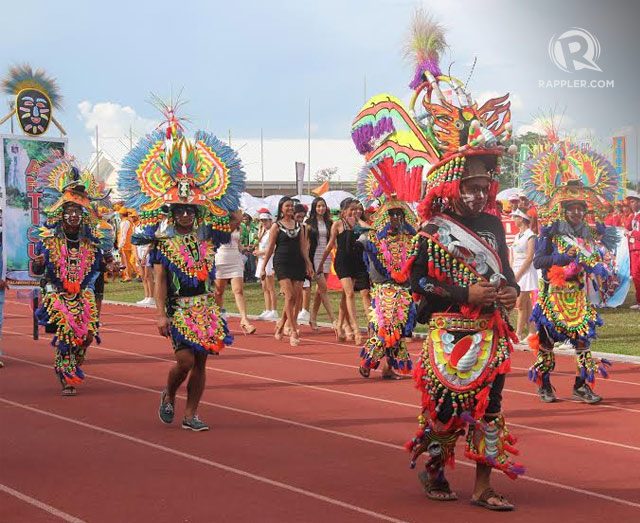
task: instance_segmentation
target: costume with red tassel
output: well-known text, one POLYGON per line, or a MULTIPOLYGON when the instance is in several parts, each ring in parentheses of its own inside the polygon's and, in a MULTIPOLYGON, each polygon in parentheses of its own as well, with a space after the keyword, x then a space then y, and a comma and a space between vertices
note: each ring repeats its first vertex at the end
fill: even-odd
MULTIPOLYGON (((371 176, 364 176, 358 186, 361 193, 384 194, 395 182, 397 199, 416 202, 416 175, 426 173, 426 183, 416 211, 424 223, 419 234, 412 240, 404 268, 398 273, 410 280, 412 293, 419 301, 417 308, 418 321, 429 324, 429 332, 413 375, 421 392, 423 409, 418 433, 406 446, 413 451, 412 464, 421 453, 429 453, 425 489, 444 484, 442 473, 444 465, 453 463, 455 442, 468 423, 480 423, 485 414, 499 412, 499 390, 510 367, 510 354, 515 337, 501 306, 481 308, 468 302, 468 288, 479 282, 489 282, 493 285, 518 287, 510 267, 502 223, 495 217, 499 167, 497 159, 506 151, 505 143, 511 135, 510 104, 506 95, 478 104, 466 90, 465 82, 440 71, 440 54, 447 48, 442 27, 419 11, 414 20, 407 54, 415 60, 415 74, 410 86, 414 93, 407 108, 397 97, 386 94, 374 96, 363 107, 352 126, 352 137, 359 152, 365 156, 371 176), (461 202, 461 184, 473 176, 488 180, 486 203, 479 216, 464 220, 456 215, 456 204, 461 202), (471 157, 478 157, 486 168, 484 173, 470 175, 468 165, 471 157)), ((379 221, 371 234, 381 234, 385 222, 379 221)), ((504 461, 498 459, 493 466, 504 469, 504 461)))

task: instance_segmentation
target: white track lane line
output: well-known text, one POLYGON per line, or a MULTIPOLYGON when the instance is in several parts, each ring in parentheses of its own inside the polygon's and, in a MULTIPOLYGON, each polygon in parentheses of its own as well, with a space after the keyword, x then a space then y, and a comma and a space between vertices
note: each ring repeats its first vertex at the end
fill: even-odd
MULTIPOLYGON (((345 364, 324 361, 320 360, 282 354, 274 353, 267 351, 262 351, 263 354, 269 354, 275 357, 279 357, 299 360, 328 365, 351 367, 356 370, 358 367, 345 364)), ((110 328, 102 328, 101 332, 113 332, 157 339, 163 339, 157 334, 152 334, 136 332, 110 328)), ((600 404, 596 408, 601 408, 636 413, 640 413, 640 409, 634 409, 626 407, 621 407, 616 405, 600 404)), ((502 389, 506 392, 532 397, 539 397, 536 393, 507 388, 502 389)), ((231 346, 224 349, 227 350, 236 350, 261 352, 254 349, 250 349, 243 347, 235 346, 231 346)), ((568 398, 564 398, 561 400, 578 404, 582 404, 582 402, 568 398)))
MULTIPOLYGON (((405 450, 402 446, 347 433, 324 428, 284 418, 277 417, 225 405, 202 400, 201 404, 224 410, 256 417, 328 434, 399 451, 405 450)), ((529 475, 525 475, 518 478, 523 481, 527 481, 576 493, 640 509, 640 504, 623 499, 555 482, 533 477, 529 475)), ((86 374, 91 378, 101 381, 158 395, 160 391, 146 387, 98 376, 91 374, 86 374)), ((49 370, 50 366, 24 359, 13 357, 7 358, 49 370)), ((464 461, 456 460, 456 464, 475 469, 475 464, 464 461)), ((179 399, 186 400, 186 396, 178 394, 179 399)))
POLYGON ((348 503, 282 482, 274 480, 211 460, 194 455, 169 447, 151 442, 123 433, 63 416, 9 400, 0 397, 0 402, 34 413, 49 417, 121 439, 156 450, 202 464, 274 487, 298 494, 358 513, 380 520, 398 523, 403 523, 406 521, 348 503))
POLYGON ((85 521, 66 513, 52 506, 38 500, 32 497, 22 493, 4 484, 0 484, 0 491, 1 491, 37 508, 59 518, 64 521, 71 523, 85 523, 85 521))
MULTIPOLYGON (((355 348, 355 344, 348 344, 329 341, 312 338, 302 337, 299 339, 306 341, 310 341, 321 344, 330 345, 348 348, 355 348)), ((104 316, 116 316, 130 319, 132 318, 153 323, 156 321, 151 318, 131 314, 129 315, 111 312, 106 312, 104 316)), ((635 386, 640 386, 640 382, 633 382, 612 378, 608 378, 602 382, 618 383, 635 386)), ((349 365, 318 360, 307 359, 305 360, 330 365, 343 366, 352 367, 349 365)), ((554 371, 555 375, 574 376, 572 373, 561 371, 554 371)), ((281 354, 269 353, 275 356, 288 357, 294 359, 306 359, 281 354)), ((511 366, 515 370, 527 371, 530 369, 521 367, 511 366)), ((521 393, 533 396, 537 396, 537 394, 511 390, 511 392, 521 393)), ((7 300, 14 304, 26 306, 28 304, 7 300)), ((231 346, 230 349, 237 349, 237 347, 231 346)), ((252 350, 250 349, 240 349, 243 350, 252 350)), ((640 374, 640 365, 638 370, 640 374)), ((615 373, 615 369, 611 372, 615 373)), ((21 316, 13 316, 16 317, 23 317, 21 316)))
MULTIPOLYGON (((210 371, 233 375, 281 384, 338 395, 382 403, 410 408, 417 412, 419 411, 419 405, 344 391, 296 382, 236 371, 207 366, 206 368, 210 371)), ((547 429, 539 428, 521 424, 510 422, 509 425, 515 427, 552 434, 559 436, 586 441, 607 446, 614 446, 634 451, 640 451, 640 447, 633 446, 615 442, 593 438, 547 429)), ((172 359, 142 354, 118 349, 109 348, 102 345, 92 346, 91 350, 100 350, 149 359, 171 363, 175 362, 172 359)), ((13 331, 5 331, 14 334, 20 334, 13 331)))
MULTIPOLYGON (((347 344, 323 340, 321 340, 314 338, 301 337, 301 340, 310 341, 317 343, 342 347, 351 348, 356 346, 352 344, 347 344)), ((151 318, 135 315, 128 315, 116 313, 105 313, 108 315, 120 317, 139 319, 140 320, 153 323, 156 321, 151 318)), ((640 386, 640 382, 633 382, 611 378, 607 378, 606 382, 625 384, 625 385, 640 386)), ((309 359, 308 361, 316 361, 319 363, 348 366, 348 365, 318 360, 313 360, 309 359)), ((572 373, 561 371, 554 371, 554 373, 559 375, 574 376, 572 373)), ((530 369, 521 367, 511 366, 515 370, 527 371, 530 369)), ((284 357, 292 357, 287 355, 273 354, 284 357)), ((230 348, 234 349, 237 347, 231 346, 230 348)), ((537 394, 529 394, 532 395, 537 396, 537 394)), ((640 373, 640 365, 638 370, 640 373)))

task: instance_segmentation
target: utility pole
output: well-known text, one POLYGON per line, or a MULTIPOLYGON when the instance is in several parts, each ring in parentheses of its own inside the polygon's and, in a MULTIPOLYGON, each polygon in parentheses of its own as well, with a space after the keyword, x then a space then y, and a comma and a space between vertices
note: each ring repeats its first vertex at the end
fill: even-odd
POLYGON ((96 124, 95 131, 96 152, 96 179, 100 180, 99 179, 99 134, 98 127, 96 124))
POLYGON ((309 97, 308 104, 308 156, 307 160, 308 160, 307 164, 308 172, 308 193, 311 194, 311 100, 309 97))
POLYGON ((260 134, 260 146, 261 168, 261 193, 263 199, 265 195, 264 180, 264 159, 263 136, 263 130, 261 127, 260 134))

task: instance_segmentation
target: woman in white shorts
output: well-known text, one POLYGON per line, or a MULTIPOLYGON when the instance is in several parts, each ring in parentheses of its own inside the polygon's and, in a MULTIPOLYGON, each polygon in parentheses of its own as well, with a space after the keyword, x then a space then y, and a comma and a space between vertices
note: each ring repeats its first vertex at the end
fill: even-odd
POLYGON ((228 282, 230 281, 236 304, 240 317, 240 327, 244 335, 255 333, 256 329, 250 322, 247 316, 246 309, 246 304, 244 294, 244 284, 243 280, 244 270, 244 259, 240 249, 240 233, 238 228, 240 224, 242 216, 242 211, 237 211, 232 214, 230 224, 232 232, 230 242, 219 246, 215 256, 216 278, 215 284, 216 290, 216 302, 222 310, 224 302, 224 293, 228 282))
POLYGON ((532 312, 532 293, 538 289, 538 283, 539 279, 538 272, 532 264, 535 251, 536 234, 530 229, 531 217, 517 208, 511 215, 519 230, 510 248, 511 265, 520 289, 520 294, 516 303, 518 313, 516 333, 522 343, 526 337, 535 335, 535 324, 529 320, 532 312), (528 329, 528 336, 524 331, 528 329))
MULTIPOLYGON (((261 281, 264 298, 265 308, 263 312, 259 315, 259 319, 266 320, 277 320, 279 316, 277 310, 277 295, 275 289, 275 273, 273 267, 273 256, 267 264, 265 270, 265 277, 261 281)), ((254 253, 257 258, 256 277, 260 279, 264 262, 264 257, 268 247, 270 238, 270 229, 273 223, 273 217, 267 209, 261 209, 259 215, 260 227, 258 233, 258 245, 257 249, 254 253)))

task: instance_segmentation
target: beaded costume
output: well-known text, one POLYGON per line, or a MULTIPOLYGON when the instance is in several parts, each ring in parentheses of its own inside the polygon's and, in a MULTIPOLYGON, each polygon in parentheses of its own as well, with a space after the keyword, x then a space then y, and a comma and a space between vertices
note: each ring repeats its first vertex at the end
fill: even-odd
POLYGON ((199 130, 192 141, 183 135, 183 128, 172 107, 163 106, 167 124, 166 131, 156 131, 141 140, 124 159, 119 176, 119 189, 126 197, 126 205, 138 210, 145 233, 134 235, 133 242, 137 244, 151 243, 155 246, 150 255, 151 264, 162 264, 168 275, 166 311, 171 323, 170 330, 174 348, 184 347, 207 353, 217 353, 232 342, 232 338, 216 304, 212 290, 215 277, 215 252, 218 245, 228 242, 230 237, 229 217, 239 206, 239 196, 244 187, 244 173, 237 153, 214 136, 199 130), (197 206, 196 218, 191 234, 177 234, 170 210, 173 205, 197 206))
POLYGON ((535 267, 542 270, 538 299, 530 318, 536 323, 538 333, 529 342, 536 353, 536 360, 529 371, 529 378, 540 385, 556 367, 553 349, 554 342, 570 342, 576 350, 578 376, 592 385, 598 373, 607 378, 608 360, 594 360, 589 347, 596 334, 596 329, 602 322, 588 295, 588 286, 603 287, 613 275, 607 268, 603 253, 616 247, 617 235, 614 227, 605 227, 601 222, 606 212, 606 202, 613 201, 620 182, 620 176, 608 160, 586 145, 578 145, 567 139, 560 139, 555 131, 551 131, 547 140, 536 147, 534 157, 527 163, 523 172, 523 188, 528 198, 539 206, 539 216, 542 227, 534 258, 535 267), (564 218, 565 204, 577 202, 596 218, 593 226, 583 223, 575 229, 564 218), (573 258, 566 253, 574 247, 578 254, 573 258))
MULTIPOLYGON (((415 213, 406 202, 416 202, 420 199, 421 179, 420 172, 414 173, 412 177, 401 164, 396 166, 387 150, 376 153, 371 151, 364 154, 367 163, 360 172, 358 179, 358 196, 365 207, 370 207, 377 203, 378 207, 372 217, 373 227, 361 236, 359 240, 364 246, 364 257, 372 284, 369 323, 370 334, 361 351, 360 372, 366 377, 371 369, 377 369, 382 358, 386 357, 392 370, 399 374, 410 374, 412 369, 411 357, 404 338, 411 337, 416 318, 416 310, 411 294, 407 275, 403 270, 408 258, 411 241, 415 233, 417 219, 415 213), (391 226, 390 211, 402 213, 397 230, 391 226)), ((354 121, 354 141, 363 115, 367 114, 371 104, 367 103, 354 121)), ((388 143, 393 143, 394 132, 385 137, 388 143)))
POLYGON ((481 308, 468 304, 468 287, 479 280, 518 288, 508 262, 508 251, 500 219, 493 215, 498 184, 495 168, 481 176, 490 180, 486 207, 479 215, 465 220, 454 213, 453 202, 460 200, 460 184, 466 172, 465 165, 468 158, 476 155, 494 160, 505 152, 503 142, 510 137, 510 105, 506 96, 490 100, 478 107, 460 80, 442 73, 438 57, 446 47, 442 28, 419 12, 414 21, 409 51, 416 60, 416 73, 410 86, 414 91, 408 110, 393 96, 380 95, 371 99, 354 124, 353 137, 361 153, 384 158, 389 170, 402 173, 406 188, 417 183, 423 170, 427 169, 425 195, 417 210, 425 223, 413 242, 405 272, 411 272, 411 288, 419 300, 418 321, 428 324, 429 330, 414 376, 422 397, 422 410, 417 434, 406 446, 412 453, 412 468, 421 453, 428 453, 427 471, 431 480, 444 482, 444 464, 453 464, 456 439, 469 427, 466 455, 474 461, 502 470, 513 479, 523 472, 522 467, 511 460, 514 438, 509 434, 500 411, 498 390, 492 395, 494 384, 504 384, 504 375, 510 370, 510 354, 515 336, 501 307, 481 308), (485 418, 485 412, 492 401, 497 411, 492 418, 485 418))
POLYGON ((46 331, 55 334, 51 343, 56 349, 54 368, 63 385, 76 385, 84 379, 84 374, 80 366, 84 359, 86 349, 94 337, 99 343, 98 330, 98 314, 94 292, 94 285, 100 274, 103 258, 101 232, 98 227, 99 220, 92 207, 91 201, 103 198, 92 176, 86 172, 80 173, 72 157, 55 152, 40 168, 38 174, 46 188, 43 197, 47 221, 39 231, 40 242, 36 245, 36 254, 44 256, 43 289, 42 303, 36 312, 39 323, 46 326, 46 331), (82 216, 79 232, 72 236, 66 234, 63 225, 64 206, 69 203, 82 207, 82 216))

